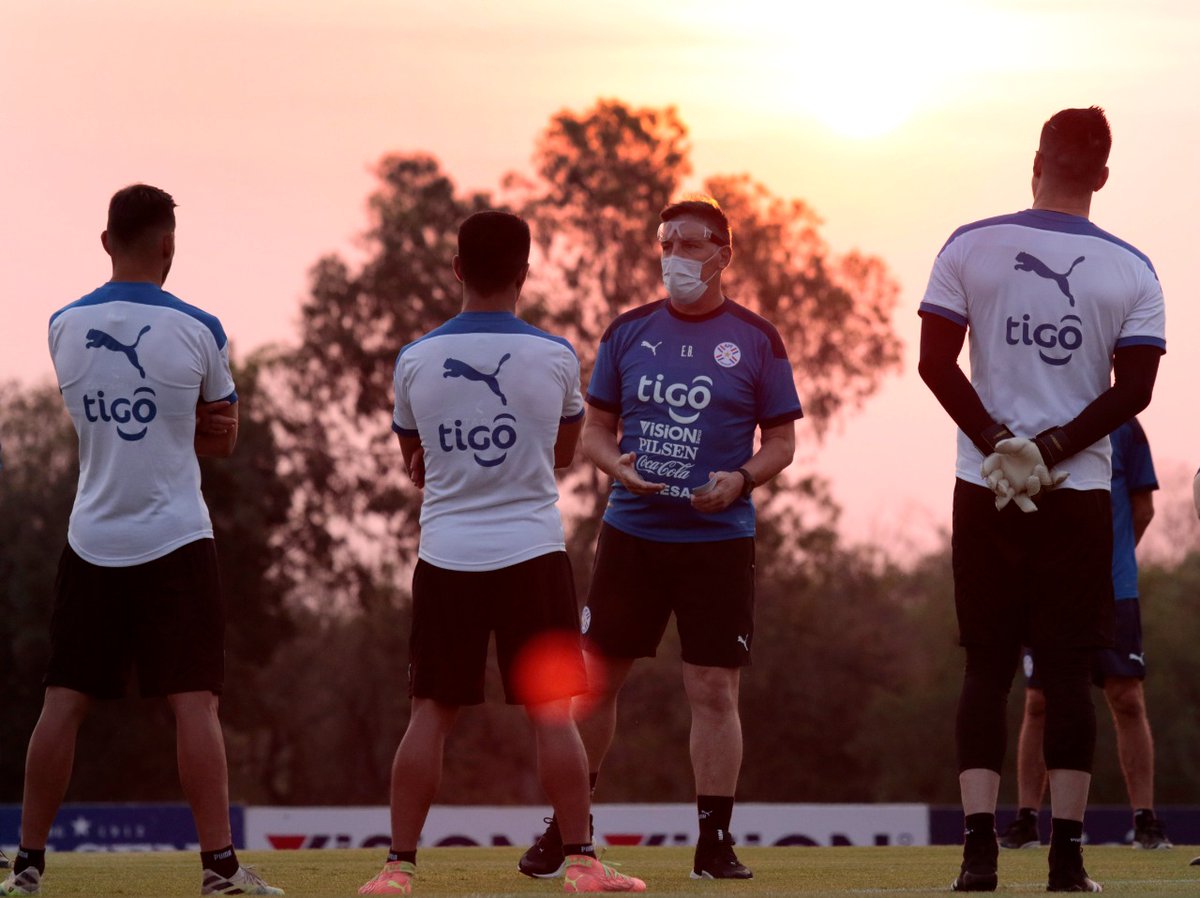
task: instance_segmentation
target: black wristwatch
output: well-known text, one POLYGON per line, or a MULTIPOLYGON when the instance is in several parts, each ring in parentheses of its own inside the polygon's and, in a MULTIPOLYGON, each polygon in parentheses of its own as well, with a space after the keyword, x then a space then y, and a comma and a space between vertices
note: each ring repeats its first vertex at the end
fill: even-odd
POLYGON ((742 476, 744 480, 744 485, 741 494, 743 498, 749 497, 752 491, 757 485, 752 475, 744 468, 738 468, 736 472, 742 476))

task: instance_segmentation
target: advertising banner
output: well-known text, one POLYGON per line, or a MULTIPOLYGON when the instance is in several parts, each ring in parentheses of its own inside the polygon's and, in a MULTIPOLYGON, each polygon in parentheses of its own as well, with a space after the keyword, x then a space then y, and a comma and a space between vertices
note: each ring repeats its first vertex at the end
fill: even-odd
MULTIPOLYGON (((1115 806, 1092 806, 1086 810, 1084 822, 1084 840, 1087 845, 1128 845, 1132 843, 1133 829, 1132 811, 1129 807, 1115 806)), ((1166 833, 1172 842, 1183 845, 1200 843, 1200 806, 1162 806, 1155 813, 1163 823, 1166 833)), ((962 844, 963 818, 961 809, 954 806, 934 806, 929 811, 931 844, 962 844)), ((1049 845, 1051 818, 1050 809, 1043 809, 1039 817, 1039 831, 1043 844, 1049 845)), ((1016 808, 1001 808, 997 814, 997 830, 1002 831, 1016 816, 1016 808)))
MULTIPOLYGON (((927 805, 898 805, 738 804, 731 829, 739 844, 748 846, 929 845, 929 818, 927 805)), ((246 847, 253 850, 274 849, 389 847, 389 816, 387 807, 306 808, 260 807, 246 810, 246 847)), ((550 808, 526 807, 434 806, 423 830, 422 846, 527 846, 544 828, 543 818, 550 816, 550 808)), ((688 804, 607 804, 594 807, 597 845, 651 846, 693 844, 697 827, 695 806, 688 804)))
MULTIPOLYGON (((61 807, 52 827, 47 848, 56 851, 105 851, 120 852, 166 850, 199 850, 195 826, 190 809, 184 804, 129 805, 125 804, 68 804, 61 807)), ((20 805, 0 805, 0 844, 14 846, 19 842, 20 805)), ((242 806, 232 806, 231 817, 234 847, 244 847, 244 812, 242 806)))

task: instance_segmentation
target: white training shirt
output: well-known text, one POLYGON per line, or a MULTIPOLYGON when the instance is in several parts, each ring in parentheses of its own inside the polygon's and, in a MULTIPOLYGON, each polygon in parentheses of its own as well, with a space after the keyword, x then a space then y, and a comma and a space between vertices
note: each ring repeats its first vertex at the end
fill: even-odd
MULTIPOLYGON (((1111 385, 1112 356, 1116 348, 1138 344, 1166 348, 1163 294, 1151 262, 1144 254, 1081 217, 1043 210, 1028 210, 967 225, 953 233, 935 262, 920 312, 939 315, 969 328, 971 381, 989 415, 1020 437, 1032 437, 1046 429, 1067 424, 1111 385)), ((1063 487, 1081 490, 1110 488, 1110 440, 1106 437, 1055 467, 1070 474, 1063 487)), ((980 472, 983 456, 962 431, 958 433, 957 476, 970 483, 987 486, 980 472)))
POLYGON ((96 565, 119 568, 148 562, 196 540, 213 536, 210 518, 201 494, 199 464, 194 450, 195 414, 198 401, 237 400, 228 360, 226 335, 217 319, 147 282, 111 282, 53 314, 49 326, 49 345, 61 392, 79 438, 80 474, 67 542, 81 558, 96 565))
POLYGON ((464 571, 499 569, 565 548, 553 463, 553 449, 560 424, 579 420, 583 413, 578 359, 568 341, 539 330, 506 312, 474 312, 461 314, 400 351, 394 370, 395 411, 392 429, 402 436, 419 436, 424 453, 425 475, 419 558, 441 568, 464 571))

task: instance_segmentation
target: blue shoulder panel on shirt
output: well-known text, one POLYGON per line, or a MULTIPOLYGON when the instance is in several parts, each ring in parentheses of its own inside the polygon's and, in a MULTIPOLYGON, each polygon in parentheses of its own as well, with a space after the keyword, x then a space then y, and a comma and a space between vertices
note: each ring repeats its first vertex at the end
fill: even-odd
POLYGON ((939 255, 960 236, 975 230, 992 226, 1011 224, 1023 224, 1019 217, 1024 213, 1011 213, 980 220, 961 226, 954 231, 939 251, 939 255))
POLYGON ((396 365, 404 353, 416 345, 435 337, 453 335, 484 334, 512 334, 538 337, 559 344, 575 355, 575 350, 567 339, 544 331, 520 319, 508 312, 463 312, 401 349, 397 356, 396 365))
POLYGON ((223 349, 227 342, 227 337, 217 317, 203 310, 189 304, 169 293, 163 291, 163 295, 170 300, 155 304, 176 309, 192 317, 203 324, 212 333, 217 345, 218 349, 223 349))
POLYGON ((1157 273, 1150 259, 1135 247, 1097 226, 1087 218, 1046 210, 1028 209, 1023 211, 985 219, 965 225, 957 229, 946 242, 942 251, 961 235, 982 228, 1001 225, 1015 225, 1050 231, 1096 237, 1123 248, 1140 259, 1157 279, 1157 273))
POLYGON ((64 313, 73 309, 100 304, 112 300, 100 296, 104 287, 97 289, 53 313, 49 320, 49 325, 52 326, 56 319, 64 313))
POLYGON ((60 315, 68 310, 114 302, 127 302, 172 309, 187 315, 202 323, 212 333, 218 349, 223 349, 227 341, 226 335, 218 319, 213 315, 183 301, 154 284, 143 282, 109 282, 53 314, 50 319, 50 325, 60 315))

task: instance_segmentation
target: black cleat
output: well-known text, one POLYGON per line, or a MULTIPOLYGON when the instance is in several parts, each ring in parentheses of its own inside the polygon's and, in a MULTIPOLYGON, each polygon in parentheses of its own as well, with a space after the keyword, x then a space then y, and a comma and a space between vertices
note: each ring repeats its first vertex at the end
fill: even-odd
POLYGON ((739 861, 733 849, 734 841, 730 835, 718 840, 708 840, 701 838, 698 842, 695 851, 693 869, 690 875, 691 879, 753 879, 753 872, 739 861))
POLYGON ((1064 872, 1058 873, 1052 870, 1050 874, 1046 892, 1088 892, 1097 893, 1103 891, 1101 885, 1090 878, 1085 870, 1081 866, 1078 870, 1068 873, 1064 872))
POLYGON ((10 868, 11 864, 10 860, 4 852, 0 849, 0 869, 5 869, 10 868))
POLYGON ((969 829, 965 833, 962 864, 958 875, 951 884, 952 891, 995 891, 998 883, 998 843, 995 831, 990 828, 986 831, 976 831, 969 829))
MULTIPOLYGON (((553 878, 563 875, 566 865, 562 838, 556 817, 543 818, 548 828, 519 859, 518 868, 522 874, 536 878, 553 878)), ((594 836, 594 819, 589 814, 589 836, 594 836)))
POLYGON ((1041 844, 1038 828, 1037 814, 1020 814, 1003 831, 999 837, 999 847, 1007 849, 1020 849, 1036 847, 1041 844))
POLYGON ((1146 820, 1144 815, 1138 815, 1135 819, 1135 828, 1132 845, 1135 849, 1152 850, 1160 850, 1171 849, 1173 845, 1166 836, 1161 821, 1153 816, 1146 820))
POLYGON ((965 861, 959 874, 951 884, 951 890, 960 892, 969 891, 995 891, 998 883, 998 875, 995 869, 988 871, 981 870, 977 871, 968 870, 965 861))
POLYGON ((524 875, 536 878, 554 878, 561 875, 565 869, 565 858, 562 839, 556 817, 543 818, 548 827, 543 834, 539 836, 519 860, 518 869, 524 875))
POLYGON ((1069 844, 1056 845, 1052 842, 1049 854, 1049 876, 1046 892, 1102 892, 1102 886, 1088 876, 1083 864, 1082 843, 1072 839, 1069 844))

